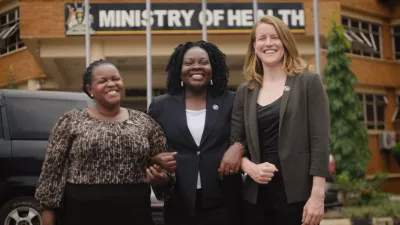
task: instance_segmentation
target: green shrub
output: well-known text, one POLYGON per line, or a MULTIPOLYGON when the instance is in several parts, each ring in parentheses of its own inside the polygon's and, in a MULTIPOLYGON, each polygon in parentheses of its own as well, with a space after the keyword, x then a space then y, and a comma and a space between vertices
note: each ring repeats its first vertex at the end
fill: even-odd
POLYGON ((347 172, 344 172, 336 177, 336 181, 334 187, 343 195, 344 205, 347 206, 357 206, 380 205, 384 201, 388 199, 389 195, 380 190, 379 186, 382 182, 388 178, 388 173, 377 173, 375 177, 370 182, 364 178, 355 179, 351 179, 347 172))
POLYGON ((357 206, 349 207, 344 207, 343 210, 343 217, 353 219, 362 218, 385 217, 391 217, 396 219, 400 219, 400 201, 390 201, 388 200, 383 202, 382 201, 380 205, 374 205, 355 207, 357 206))

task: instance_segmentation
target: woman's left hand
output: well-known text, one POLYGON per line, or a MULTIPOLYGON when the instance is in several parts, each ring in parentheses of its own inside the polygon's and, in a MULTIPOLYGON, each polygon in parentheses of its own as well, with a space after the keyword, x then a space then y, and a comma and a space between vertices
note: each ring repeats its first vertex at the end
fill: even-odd
POLYGON ((321 221, 323 219, 324 211, 324 202, 325 194, 324 190, 316 191, 313 190, 310 197, 307 202, 305 206, 304 206, 302 218, 302 225, 318 225, 321 221))
POLYGON ((150 167, 146 169, 146 177, 147 183, 153 186, 162 185, 168 183, 169 179, 168 175, 157 165, 153 165, 155 166, 150 166, 150 167))
POLYGON ((239 172, 241 163, 241 158, 242 160, 244 150, 242 146, 238 144, 232 144, 228 149, 224 154, 224 155, 221 161, 220 166, 218 170, 220 178, 222 181, 224 175, 228 176, 231 175, 235 174, 239 172))

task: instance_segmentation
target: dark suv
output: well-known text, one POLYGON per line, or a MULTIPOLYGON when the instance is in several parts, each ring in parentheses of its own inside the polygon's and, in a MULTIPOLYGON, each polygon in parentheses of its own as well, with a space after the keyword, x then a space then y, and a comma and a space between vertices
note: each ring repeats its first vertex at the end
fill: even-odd
MULTIPOLYGON (((84 94, 68 92, 40 91, 0 90, 0 225, 20 225, 24 224, 35 225, 41 225, 40 209, 33 196, 41 170, 42 165, 48 142, 48 139, 52 128, 58 119, 66 112, 72 109, 81 109, 93 105, 93 101, 84 94)), ((151 199, 154 219, 157 224, 162 222, 162 202, 157 201, 152 192, 151 199)))
POLYGON ((37 225, 41 224, 38 205, 33 197, 43 161, 48 141, 47 141, 52 128, 59 117, 69 110, 74 109, 85 108, 92 104, 92 101, 84 94, 66 92, 38 91, 4 90, 0 90, 0 224, 10 225, 15 224, 30 224, 37 225))

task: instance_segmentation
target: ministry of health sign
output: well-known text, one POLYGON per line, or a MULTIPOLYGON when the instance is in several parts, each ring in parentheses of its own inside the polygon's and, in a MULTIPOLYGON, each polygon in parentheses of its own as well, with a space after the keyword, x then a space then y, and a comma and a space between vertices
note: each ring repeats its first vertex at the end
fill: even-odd
MULTIPOLYGON (((205 22, 209 33, 248 33, 253 24, 253 16, 252 3, 207 3, 206 19, 204 22, 202 8, 200 3, 153 3, 150 15, 150 22, 152 26, 152 33, 201 33, 203 23, 205 22)), ((148 19, 145 3, 92 3, 89 8, 91 28, 90 33, 95 35, 100 34, 141 34, 145 33, 148 19)), ((283 20, 290 28, 294 32, 304 32, 305 24, 304 11, 302 3, 258 3, 258 16, 269 15, 275 16, 283 20)), ((84 15, 85 9, 83 4, 71 3, 65 3, 65 27, 66 35, 85 35, 85 22, 84 15)))

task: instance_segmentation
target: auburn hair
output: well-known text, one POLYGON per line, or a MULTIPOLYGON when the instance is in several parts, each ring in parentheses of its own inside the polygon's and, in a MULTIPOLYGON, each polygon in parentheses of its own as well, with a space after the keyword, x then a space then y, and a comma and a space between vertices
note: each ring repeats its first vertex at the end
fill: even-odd
POLYGON ((282 63, 282 68, 286 74, 290 76, 294 76, 303 72, 309 69, 309 64, 303 59, 300 56, 297 48, 295 39, 288 26, 284 23, 279 18, 272 16, 267 15, 262 17, 259 21, 255 23, 250 34, 247 53, 244 64, 243 68, 243 72, 246 80, 250 81, 249 89, 253 89, 256 81, 257 82, 262 85, 263 75, 263 67, 261 61, 256 54, 254 47, 254 43, 256 40, 256 30, 259 25, 263 23, 272 25, 275 29, 279 37, 283 44, 284 48, 284 53, 282 63))

